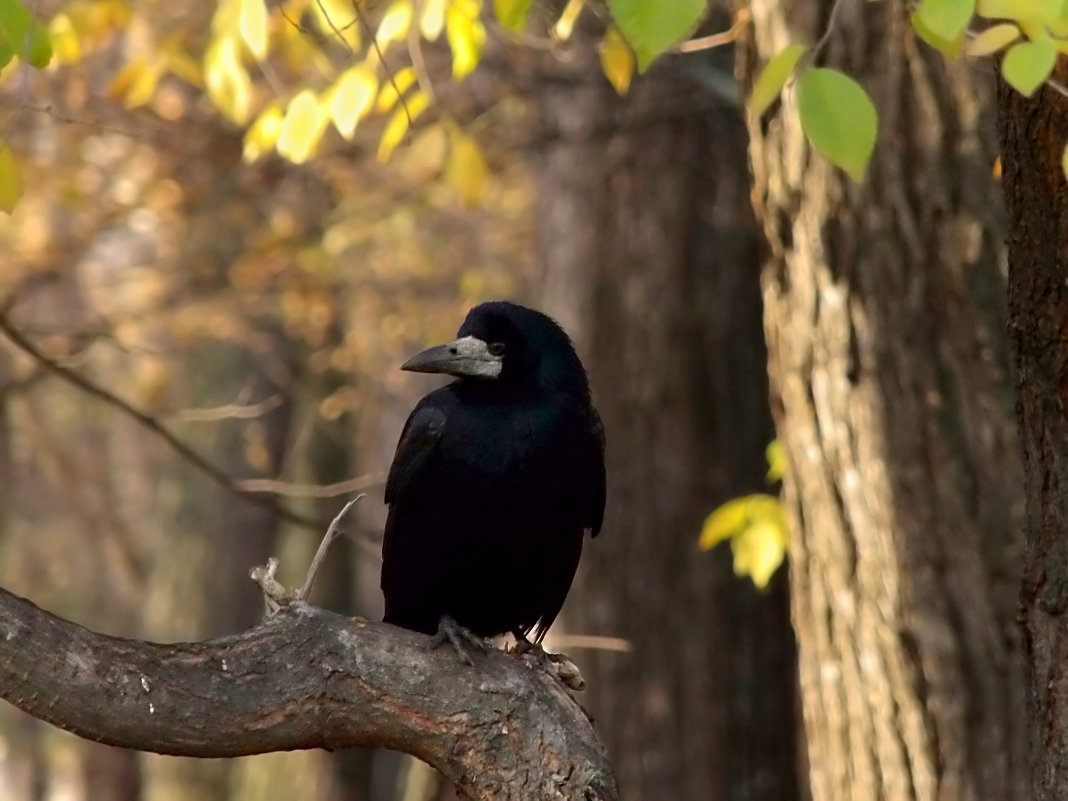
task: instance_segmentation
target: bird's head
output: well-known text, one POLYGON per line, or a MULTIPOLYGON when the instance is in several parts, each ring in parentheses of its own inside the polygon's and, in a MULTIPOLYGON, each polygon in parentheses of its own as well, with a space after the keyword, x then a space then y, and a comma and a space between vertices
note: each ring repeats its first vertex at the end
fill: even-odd
POLYGON ((485 302, 471 309, 453 341, 418 353, 402 365, 400 369, 415 372, 444 373, 463 379, 478 379, 511 384, 532 383, 547 389, 576 393, 588 398, 589 392, 586 374, 569 338, 556 322, 543 313, 505 301, 485 302))

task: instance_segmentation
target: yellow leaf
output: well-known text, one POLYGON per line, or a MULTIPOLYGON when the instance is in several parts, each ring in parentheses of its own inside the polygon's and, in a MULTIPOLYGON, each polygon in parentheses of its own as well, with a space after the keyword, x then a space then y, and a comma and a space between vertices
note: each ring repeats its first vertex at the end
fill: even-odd
POLYGON ((413 121, 429 107, 429 97, 421 91, 417 91, 408 99, 406 104, 396 109, 385 127, 378 149, 377 156, 380 161, 387 162, 393 152, 403 139, 413 121))
POLYGON ((445 173, 445 180, 468 206, 475 206, 482 202, 485 192, 488 169, 480 148, 474 140, 462 132, 458 127, 454 126, 451 130, 451 145, 448 164, 445 173))
POLYGON ((180 42, 178 36, 172 36, 163 42, 160 48, 160 56, 164 68, 196 88, 203 88, 204 80, 202 66, 184 48, 180 42))
POLYGON ((140 107, 146 104, 152 97, 162 76, 162 65, 154 61, 150 63, 143 58, 138 57, 126 64, 113 79, 108 90, 109 97, 122 97, 125 107, 131 109, 140 107))
POLYGON ((283 157, 296 164, 304 163, 310 156, 321 139, 329 120, 328 115, 312 90, 304 89, 290 101, 283 119, 277 142, 277 150, 283 157))
POLYGON ((1019 38, 1020 34, 1019 28, 1015 24, 1001 23, 990 27, 965 44, 965 53, 970 56, 977 57, 989 55, 1002 49, 1019 38))
POLYGON ((141 107, 151 100, 157 88, 163 73, 162 65, 154 61, 144 65, 143 69, 138 72, 124 100, 124 105, 130 109, 141 107))
POLYGON ((486 37, 485 29, 478 16, 479 8, 477 3, 462 2, 464 0, 452 0, 446 11, 446 29, 447 37, 452 53, 453 77, 457 79, 463 78, 475 69, 479 62, 486 37))
POLYGON ((784 558, 788 544, 785 529, 774 518, 756 520, 731 542, 734 572, 739 576, 748 575, 759 589, 764 589, 784 558))
POLYGON ((240 14, 241 10, 240 5, 241 0, 217 0, 216 10, 212 18, 211 29, 216 38, 240 37, 240 14))
POLYGON ((53 54, 58 64, 71 64, 77 62, 82 57, 82 46, 70 16, 65 13, 59 13, 54 16, 49 24, 49 34, 52 44, 53 54))
POLYGON ((358 123, 366 114, 371 106, 378 88, 378 82, 373 72, 365 66, 359 65, 342 73, 330 93, 329 104, 330 115, 338 132, 346 139, 351 139, 358 123))
POLYGON ((786 465, 785 451, 780 440, 776 438, 770 442, 766 449, 766 459, 769 467, 766 476, 766 480, 770 483, 780 480, 785 473, 786 465))
POLYGON ((698 542, 698 547, 703 550, 708 550, 724 540, 732 538, 747 525, 749 518, 749 498, 743 497, 726 502, 713 511, 704 522, 698 542))
POLYGON ((138 72, 144 69, 144 59, 139 57, 133 59, 124 65, 115 76, 108 86, 107 93, 110 98, 122 98, 128 93, 135 79, 138 72))
POLYGON ((405 67, 394 73, 391 80, 383 82, 375 107, 377 113, 384 113, 390 110, 396 103, 398 99, 415 82, 416 74, 413 67, 405 67))
POLYGON ((698 542, 699 549, 707 550, 730 538, 735 556, 735 569, 739 574, 750 573, 750 568, 755 565, 754 581, 761 585, 757 578, 762 578, 769 564, 773 561, 769 553, 764 550, 768 543, 763 541, 772 533, 780 544, 780 549, 785 550, 787 538, 785 518, 779 498, 765 494, 754 494, 728 501, 716 509, 705 521, 698 542))
POLYGON ((426 40, 436 41, 444 27, 445 9, 448 0, 425 0, 420 21, 420 30, 426 40))
POLYGON ((410 0, 398 0, 393 3, 380 20, 375 37, 378 47, 383 49, 392 41, 404 39, 407 35, 408 30, 411 23, 412 11, 412 5, 410 0))
POLYGON ((251 163, 275 147, 281 131, 283 120, 283 116, 280 106, 272 105, 266 108, 249 128, 244 137, 243 160, 247 163, 251 163))
POLYGON ((445 163, 448 150, 448 138, 444 124, 436 123, 427 126, 413 137, 411 144, 395 155, 393 160, 394 168, 400 170, 407 179, 414 184, 424 184, 440 173, 445 163))
POLYGON ((1068 180, 1068 146, 1066 146, 1062 154, 1062 170, 1068 180))
POLYGON ((599 47, 600 60, 603 71, 619 95, 627 94, 636 66, 636 61, 632 51, 617 27, 613 25, 608 28, 599 47))
POLYGON ((584 6, 585 0, 569 0, 553 29, 554 35, 559 39, 565 41, 569 39, 573 31, 574 25, 584 6))
POLYGON ((250 78, 239 58, 237 40, 231 35, 216 39, 209 44, 204 57, 204 75, 208 95, 217 108, 237 124, 244 124, 250 113, 252 86, 250 78))
POLYGON ((22 194, 22 187, 21 172, 12 152, 5 142, 0 141, 0 210, 11 213, 22 194))
POLYGON ((240 0, 239 13, 239 30, 242 38, 255 58, 261 60, 266 57, 268 46, 267 28, 268 14, 265 0, 240 0))

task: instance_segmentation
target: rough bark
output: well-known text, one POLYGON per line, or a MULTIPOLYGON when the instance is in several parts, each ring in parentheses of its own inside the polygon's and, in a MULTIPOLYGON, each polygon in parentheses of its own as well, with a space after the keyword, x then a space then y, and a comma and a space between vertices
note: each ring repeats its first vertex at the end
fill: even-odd
POLYGON ((546 80, 538 92, 547 145, 539 167, 539 233, 546 270, 546 306, 574 334, 591 373, 596 403, 606 425, 609 499, 603 534, 586 547, 577 584, 564 611, 569 632, 623 637, 632 651, 576 653, 589 681, 590 707, 617 766, 624 796, 649 800, 796 798, 796 677, 785 580, 781 575, 765 596, 731 573, 729 552, 699 553, 695 546, 702 520, 719 502, 764 488, 764 449, 772 435, 767 407, 766 359, 762 340, 757 235, 747 196, 744 128, 736 111, 689 76, 731 67, 702 57, 688 62, 691 75, 670 68, 637 82, 625 99, 616 97, 595 64, 575 64, 575 71, 546 80))
POLYGON ((296 602, 248 632, 205 642, 161 645, 100 635, 46 613, 29 602, 0 589, 0 697, 34 715, 88 739, 128 748, 195 757, 229 757, 283 750, 377 745, 408 752, 434 765, 473 799, 615 799, 619 796, 605 754, 581 708, 553 677, 501 652, 491 652, 472 669, 460 663, 449 648, 429 649, 426 637, 392 627, 339 616, 296 602))
MULTIPOLYGON (((788 459, 785 500, 794 531, 791 547, 792 613, 799 646, 802 698, 813 799, 1027 799, 1022 652, 1014 619, 1021 546, 1022 478, 1011 411, 1009 368, 1001 322, 1004 279, 998 263, 1005 230, 1003 208, 990 173, 996 157, 988 77, 964 64, 950 65, 911 35, 904 3, 842 3, 821 61, 849 72, 869 90, 880 114, 880 136, 866 179, 858 186, 811 151, 803 138, 791 90, 785 93, 784 107, 751 124, 755 198, 772 251, 762 278, 774 414, 788 459)), ((757 55, 764 61, 790 42, 816 42, 826 28, 832 1, 761 0, 752 5, 757 55)))
MULTIPOLYGON (((1003 84, 998 88, 1004 188, 1012 233, 1009 239, 1009 330, 1012 336, 1017 376, 1017 411, 1023 447, 1027 501, 1026 551, 1021 610, 1028 664, 1028 689, 1033 798, 1037 801, 1058 801, 1068 796, 1068 283, 1068 192, 1060 161, 1068 136, 1068 100, 1047 88, 1029 100, 1003 84)), ((1063 83, 1066 71, 1062 62, 1059 78, 1063 83)))

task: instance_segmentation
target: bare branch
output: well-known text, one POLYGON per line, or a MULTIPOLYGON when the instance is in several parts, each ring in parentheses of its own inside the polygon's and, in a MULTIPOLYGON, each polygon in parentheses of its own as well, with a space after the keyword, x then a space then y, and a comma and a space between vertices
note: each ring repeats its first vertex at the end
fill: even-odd
POLYGON ((341 522, 354 504, 365 496, 361 494, 347 502, 330 523, 309 567, 304 583, 296 594, 296 599, 303 601, 307 600, 322 563, 331 544, 338 534, 341 522))
POLYGON ((28 355, 41 367, 131 418, 161 439, 183 459, 224 489, 249 503, 265 509, 284 520, 305 527, 321 529, 324 524, 320 521, 291 511, 270 498, 255 495, 243 489, 238 482, 183 442, 151 415, 141 411, 84 376, 52 360, 38 349, 13 326, 5 313, 0 313, 0 330, 15 346, 28 355))
POLYGON ((674 52, 685 53, 690 53, 718 47, 728 44, 736 40, 743 34, 751 19, 751 13, 746 7, 737 11, 728 30, 684 41, 674 48, 674 52))
POLYGON ((472 799, 499 801, 506 799, 616 801, 619 791, 602 747, 582 710, 555 679, 498 650, 477 659, 474 668, 461 665, 449 649, 429 649, 427 637, 387 625, 347 618, 295 601, 247 633, 204 642, 163 645, 103 636, 54 616, 0 588, 0 696, 30 714, 92 740, 127 748, 194 757, 230 757, 282 750, 375 745, 404 751, 431 763, 472 799))
POLYGON ((383 471, 353 477, 340 482, 322 485, 296 483, 272 479, 245 479, 236 482, 238 487, 247 492, 271 493, 293 497, 327 499, 366 489, 384 483, 387 474, 383 471))
MULTIPOLYGON (((244 403, 239 400, 229 404, 208 408, 190 408, 179 410, 171 415, 172 419, 185 423, 193 423, 216 422, 234 419, 254 419, 260 417, 282 405, 284 398, 281 393, 275 393, 256 403, 244 403)), ((241 396, 245 394, 247 388, 242 388, 241 396)))

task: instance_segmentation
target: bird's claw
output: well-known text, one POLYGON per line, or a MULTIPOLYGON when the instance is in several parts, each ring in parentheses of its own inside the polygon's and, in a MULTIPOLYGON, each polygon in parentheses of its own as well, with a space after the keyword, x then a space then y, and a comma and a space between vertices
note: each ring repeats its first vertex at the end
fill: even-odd
POLYGON ((540 644, 531 642, 524 637, 517 637, 516 642, 512 652, 518 655, 522 660, 535 669, 540 669, 554 677, 562 683, 569 689, 576 692, 582 692, 586 686, 586 682, 578 667, 566 654, 547 652, 540 644))
POLYGON ((473 633, 461 625, 454 619, 446 614, 440 618, 438 630, 431 640, 431 648, 437 648, 447 642, 451 645, 460 661, 469 666, 473 666, 473 661, 465 648, 465 644, 484 654, 488 648, 484 639, 473 633))

